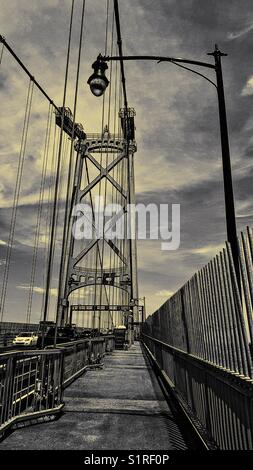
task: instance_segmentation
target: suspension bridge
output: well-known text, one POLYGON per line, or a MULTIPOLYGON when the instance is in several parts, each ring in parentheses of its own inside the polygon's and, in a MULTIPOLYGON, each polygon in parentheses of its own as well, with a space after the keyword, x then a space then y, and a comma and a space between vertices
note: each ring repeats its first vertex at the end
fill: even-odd
POLYGON ((76 122, 80 100, 80 69, 85 59, 84 45, 85 1, 81 1, 78 28, 78 50, 73 68, 72 43, 78 27, 74 23, 76 3, 72 0, 71 4, 62 101, 57 105, 34 74, 6 38, 1 36, 1 74, 4 85, 1 90, 7 97, 8 109, 3 108, 8 138, 2 145, 4 155, 8 155, 8 177, 4 174, 5 196, 1 209, 5 237, 1 242, 1 276, 0 325, 1 329, 0 378, 0 449, 148 449, 167 450, 200 449, 252 450, 253 430, 253 242, 252 231, 248 226, 238 237, 238 264, 234 256, 234 247, 227 241, 223 249, 155 312, 146 318, 145 304, 139 295, 138 287, 136 238, 134 221, 126 208, 135 204, 134 163, 137 151, 135 121, 135 110, 128 105, 118 2, 106 0, 104 56, 118 56, 119 60, 109 63, 107 91, 100 100, 100 131, 88 133, 85 124, 76 122), (38 345, 13 347, 12 340, 15 334, 35 332, 39 339, 38 345), (18 283, 21 296, 20 310, 12 316, 12 289, 18 283), (74 236, 80 214, 83 221, 79 228, 92 234, 91 238, 74 236), (15 73, 21 77, 20 96, 13 95, 15 73), (119 237, 110 238, 108 234, 121 220, 119 237), (13 125, 5 118, 10 113, 17 116, 20 123, 13 125), (106 205, 111 207, 110 224, 104 210, 106 205), (28 247, 24 257, 20 256, 22 242, 28 247))

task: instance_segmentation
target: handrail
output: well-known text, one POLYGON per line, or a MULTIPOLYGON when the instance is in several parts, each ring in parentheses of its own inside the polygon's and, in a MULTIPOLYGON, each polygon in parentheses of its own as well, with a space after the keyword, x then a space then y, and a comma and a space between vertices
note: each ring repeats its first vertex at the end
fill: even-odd
POLYGON ((60 413, 63 406, 63 392, 65 388, 89 368, 102 366, 101 360, 104 355, 114 349, 114 335, 108 335, 92 338, 85 338, 81 340, 59 344, 55 347, 39 350, 6 352, 0 355, 0 438, 7 429, 18 421, 30 419, 60 413))
POLYGON ((177 355, 182 358, 193 363, 197 363, 200 367, 204 368, 212 373, 217 374, 221 380, 231 385, 231 382, 235 383, 241 386, 245 389, 249 389, 249 396, 252 396, 253 390, 253 379, 243 376, 238 373, 224 367, 216 365, 216 364, 205 360, 194 355, 186 352, 180 349, 174 347, 165 342, 158 339, 152 336, 142 333, 142 338, 147 338, 166 349, 170 350, 173 354, 177 355))

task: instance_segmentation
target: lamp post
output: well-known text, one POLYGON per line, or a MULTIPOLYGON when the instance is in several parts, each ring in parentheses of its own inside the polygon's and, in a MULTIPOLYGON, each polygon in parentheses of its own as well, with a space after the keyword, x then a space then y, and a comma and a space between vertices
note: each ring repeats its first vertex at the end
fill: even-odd
POLYGON ((104 71, 108 68, 106 62, 111 61, 134 61, 145 60, 161 62, 169 62, 179 66, 201 76, 214 85, 217 90, 219 112, 220 130, 222 157, 225 204, 227 239, 230 244, 233 258, 236 275, 239 289, 240 287, 239 247, 238 246, 234 200, 230 154, 228 133, 226 111, 222 71, 221 57, 228 55, 221 52, 216 44, 214 52, 208 54, 214 56, 214 64, 198 61, 179 58, 152 56, 111 56, 113 57, 99 55, 93 65, 94 72, 91 76, 88 81, 92 93, 96 96, 102 96, 109 83, 104 71), (211 80, 197 71, 181 64, 189 64, 211 69, 216 72, 216 84, 211 80))

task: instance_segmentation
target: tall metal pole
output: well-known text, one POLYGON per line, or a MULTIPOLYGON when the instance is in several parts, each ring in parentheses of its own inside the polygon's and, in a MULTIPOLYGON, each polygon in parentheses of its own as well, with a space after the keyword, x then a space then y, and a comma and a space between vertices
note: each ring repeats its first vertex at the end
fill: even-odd
MULTIPOLYGON (((135 216, 135 212, 131 213, 129 218, 130 228, 131 235, 129 240, 130 256, 130 265, 131 287, 131 299, 138 299, 138 288, 137 265, 137 246, 136 237, 135 216)), ((134 153, 136 149, 134 145, 128 142, 128 170, 129 192, 129 204, 131 204, 131 209, 135 204, 135 189, 134 166, 134 153)), ((139 314, 137 305, 132 306, 133 314, 129 323, 130 343, 132 344, 134 340, 134 321, 139 321, 139 314)))
POLYGON ((217 88, 219 112, 220 127, 221 145, 222 153, 223 175, 226 219, 227 235, 227 239, 230 244, 239 288, 240 290, 240 278, 239 255, 239 251, 237 235, 234 199, 232 176, 230 153, 228 132, 225 101, 222 70, 221 57, 227 55, 220 51, 217 45, 215 45, 215 51, 207 55, 214 55, 217 83, 217 88))
MULTIPOLYGON (((215 61, 215 65, 204 62, 180 58, 156 56, 111 56, 113 57, 99 55, 97 61, 103 61, 120 60, 121 62, 126 61, 147 60, 160 62, 168 62, 173 63, 202 77, 216 87, 218 95, 218 97, 220 128, 222 155, 225 202, 227 234, 227 239, 230 244, 239 288, 240 289, 240 277, 239 250, 237 236, 233 188, 228 133, 226 111, 221 62, 221 56, 226 56, 227 54, 221 53, 216 44, 215 46, 215 52, 207 54, 214 56, 215 61), (182 64, 189 64, 207 68, 214 69, 216 73, 217 85, 207 77, 199 72, 182 64)), ((106 88, 107 84, 104 84, 104 89, 106 88)))

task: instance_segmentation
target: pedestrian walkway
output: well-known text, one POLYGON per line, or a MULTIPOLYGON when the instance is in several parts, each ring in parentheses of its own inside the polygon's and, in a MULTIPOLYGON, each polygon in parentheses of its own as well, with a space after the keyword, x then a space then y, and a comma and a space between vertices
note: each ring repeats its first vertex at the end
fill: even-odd
POLYGON ((155 375, 140 344, 136 343, 127 351, 116 351, 104 358, 104 369, 89 370, 66 389, 64 399, 65 403, 64 412, 59 420, 38 424, 16 430, 0 444, 0 450, 8 449, 51 450, 57 449, 74 450, 115 449, 140 450, 169 450, 186 449, 186 445, 171 410, 165 400, 155 375))

